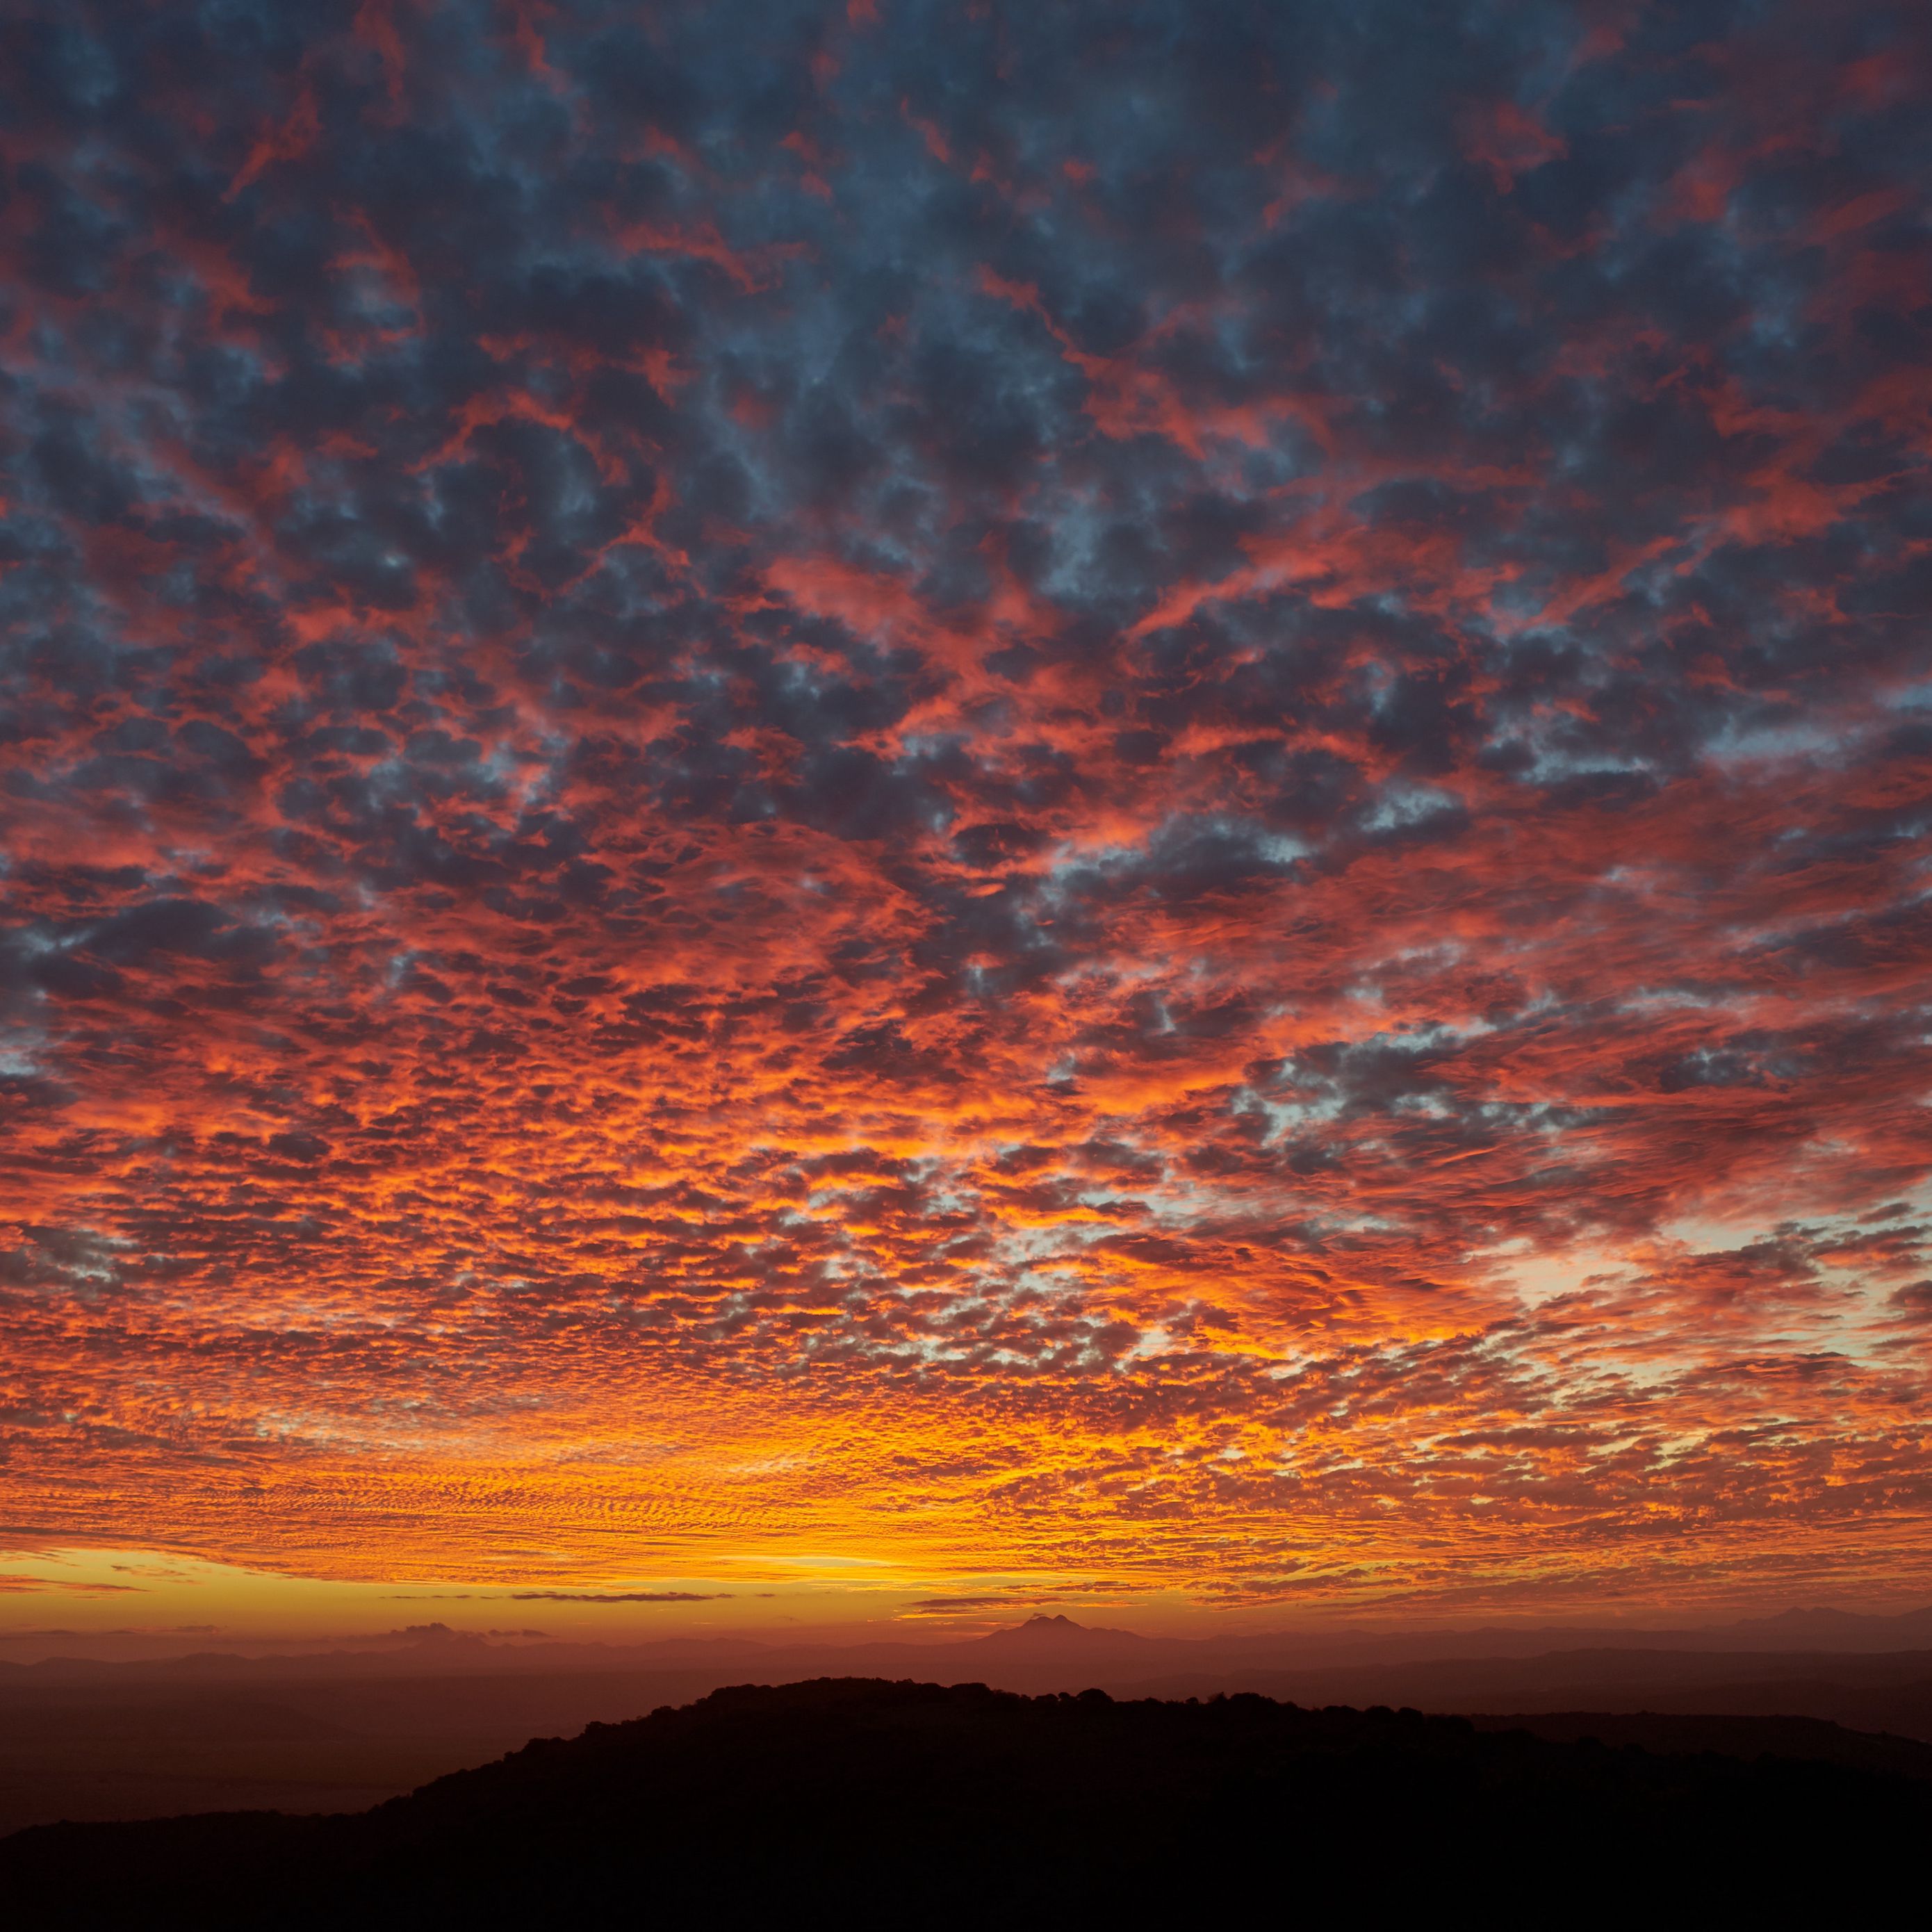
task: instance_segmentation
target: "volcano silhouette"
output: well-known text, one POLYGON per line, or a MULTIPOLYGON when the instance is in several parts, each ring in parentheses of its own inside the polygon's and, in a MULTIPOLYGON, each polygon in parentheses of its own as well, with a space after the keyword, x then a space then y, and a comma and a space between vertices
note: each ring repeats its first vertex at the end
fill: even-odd
POLYGON ((1148 1646, 1153 1641, 1130 1631, 1082 1625, 1064 1615, 1036 1614, 1020 1624, 997 1630, 976 1640, 980 1646, 1001 1648, 1051 1648, 1056 1650, 1113 1650, 1148 1646))

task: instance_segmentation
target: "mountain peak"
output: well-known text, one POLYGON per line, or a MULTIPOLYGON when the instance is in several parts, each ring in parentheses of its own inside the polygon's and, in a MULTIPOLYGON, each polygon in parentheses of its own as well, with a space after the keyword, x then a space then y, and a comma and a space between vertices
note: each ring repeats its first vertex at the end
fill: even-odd
POLYGON ((1019 1624, 1004 1627, 978 1640, 998 1646, 1060 1646, 1078 1642, 1088 1647, 1139 1646, 1147 1640, 1130 1631, 1081 1624, 1064 1614, 1036 1613, 1019 1624))

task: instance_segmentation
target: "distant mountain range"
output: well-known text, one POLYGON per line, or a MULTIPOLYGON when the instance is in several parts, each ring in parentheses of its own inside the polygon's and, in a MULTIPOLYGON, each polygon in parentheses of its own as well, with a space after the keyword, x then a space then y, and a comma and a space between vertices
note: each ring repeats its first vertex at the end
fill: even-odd
POLYGON ((434 1624, 325 1652, 206 1651, 122 1660, 58 1654, 26 1664, 0 1660, 0 1681, 81 1681, 104 1676, 246 1675, 405 1675, 595 1670, 715 1671, 741 1666, 762 1682, 824 1674, 905 1675, 938 1681, 967 1681, 988 1666, 1026 1678, 1010 1688, 1060 1689, 1065 1670, 1078 1660, 1118 1670, 1144 1664, 1150 1675, 1294 1672, 1352 1666, 1533 1658, 1559 1652, 1874 1654, 1932 1648, 1932 1606, 1887 1616, 1806 1608, 1712 1626, 1652 1629, 1583 1625, 1355 1628, 1198 1637, 1150 1636, 1120 1629, 1084 1626, 1062 1615, 1036 1615, 1020 1624, 970 1638, 769 1641, 745 1637, 689 1637, 634 1643, 497 1640, 434 1624))
POLYGON ((688 1703, 723 1687, 848 1677, 986 1686, 1032 1694, 1101 1689, 1118 1698, 1199 1699, 1248 1692, 1309 1706, 1405 1707, 1532 1722, 1652 1719, 1763 1725, 1791 1720, 1932 1742, 1932 1612, 1882 1618, 1808 1611, 1708 1630, 1608 1634, 1557 1627, 1540 1630, 1332 1634, 1322 1646, 1280 1636, 1192 1640, 1144 1636, 1045 1615, 980 1636, 940 1641, 781 1645, 698 1638, 637 1646, 497 1642, 425 1625, 386 1645, 298 1657, 214 1653, 116 1663, 68 1658, 0 1667, 0 1831, 55 1818, 124 1818, 246 1806, 330 1812, 367 1806, 542 1736, 688 1703))

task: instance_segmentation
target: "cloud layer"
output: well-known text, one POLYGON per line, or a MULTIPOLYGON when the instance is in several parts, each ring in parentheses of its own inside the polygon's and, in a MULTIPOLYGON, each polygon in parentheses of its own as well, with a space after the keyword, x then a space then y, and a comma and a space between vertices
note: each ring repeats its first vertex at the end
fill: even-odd
POLYGON ((154 1543, 308 1571, 596 1586, 790 1551, 868 1555, 929 1576, 1091 1575, 1232 1602, 1908 1584, 1932 1577, 1927 1388, 1932 536, 1928 21, 1910 5, 801 5, 28 4, 0 23, 0 648, 7 1166, 0 1498, 18 1536, 154 1543))

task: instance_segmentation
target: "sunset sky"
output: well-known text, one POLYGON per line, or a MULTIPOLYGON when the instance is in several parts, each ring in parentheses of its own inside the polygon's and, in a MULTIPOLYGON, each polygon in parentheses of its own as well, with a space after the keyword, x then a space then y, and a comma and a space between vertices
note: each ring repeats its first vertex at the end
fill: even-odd
POLYGON ((1922 4, 821 0, 14 0, 0 38, 0 1629, 520 1628, 604 1635, 898 1618, 911 1631, 1052 1610, 1139 1628, 1247 1628, 1334 1616, 1684 1618, 1932 1598, 1932 17, 1922 4))

